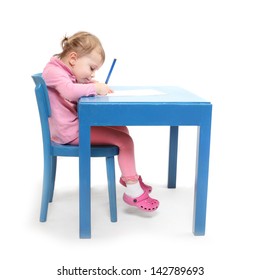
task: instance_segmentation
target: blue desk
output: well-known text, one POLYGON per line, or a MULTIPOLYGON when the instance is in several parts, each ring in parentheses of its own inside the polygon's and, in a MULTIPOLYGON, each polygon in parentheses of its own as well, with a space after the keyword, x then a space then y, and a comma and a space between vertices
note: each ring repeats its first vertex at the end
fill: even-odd
POLYGON ((80 238, 91 238, 91 214, 88 218, 85 214, 91 207, 90 170, 90 126, 119 126, 123 125, 130 126, 170 126, 170 132, 169 166, 168 175, 168 188, 176 188, 176 182, 177 155, 178 139, 178 126, 197 126, 198 130, 196 170, 194 204, 193 231, 194 235, 205 235, 205 230, 207 195, 210 144, 212 104, 185 90, 175 87, 141 87, 135 86, 125 87, 113 87, 114 90, 151 89, 162 91, 167 94, 161 95, 113 97, 109 96, 83 97, 79 100, 78 108, 79 120, 79 169, 80 191, 79 195, 80 213, 80 238))

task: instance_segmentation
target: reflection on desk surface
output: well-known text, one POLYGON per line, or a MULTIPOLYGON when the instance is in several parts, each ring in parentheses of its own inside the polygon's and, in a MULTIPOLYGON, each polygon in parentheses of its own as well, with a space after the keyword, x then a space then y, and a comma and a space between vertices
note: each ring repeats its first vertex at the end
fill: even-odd
POLYGON ((109 97, 124 96, 150 96, 159 95, 163 95, 168 94, 164 92, 156 89, 131 89, 127 90, 115 90, 113 93, 109 94, 109 97))

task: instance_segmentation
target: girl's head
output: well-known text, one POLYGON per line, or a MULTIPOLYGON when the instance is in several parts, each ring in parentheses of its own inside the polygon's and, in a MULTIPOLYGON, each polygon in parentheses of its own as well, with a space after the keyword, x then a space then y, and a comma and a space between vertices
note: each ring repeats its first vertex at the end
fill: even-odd
POLYGON ((85 83, 90 82, 95 75, 95 71, 101 67, 104 62, 105 58, 105 53, 100 41, 96 36, 90 33, 86 32, 79 32, 69 37, 65 36, 61 43, 63 51, 57 55, 72 71, 76 78, 79 83, 85 83))

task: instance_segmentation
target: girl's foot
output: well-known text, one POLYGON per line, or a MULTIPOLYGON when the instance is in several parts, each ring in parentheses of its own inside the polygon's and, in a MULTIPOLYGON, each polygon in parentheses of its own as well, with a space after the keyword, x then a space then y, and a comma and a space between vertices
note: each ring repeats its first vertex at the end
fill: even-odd
POLYGON ((146 190, 143 194, 135 198, 131 197, 126 194, 123 195, 123 200, 129 205, 138 207, 139 209, 147 212, 151 212, 156 210, 159 206, 159 201, 150 197, 149 196, 149 192, 147 191, 146 190))

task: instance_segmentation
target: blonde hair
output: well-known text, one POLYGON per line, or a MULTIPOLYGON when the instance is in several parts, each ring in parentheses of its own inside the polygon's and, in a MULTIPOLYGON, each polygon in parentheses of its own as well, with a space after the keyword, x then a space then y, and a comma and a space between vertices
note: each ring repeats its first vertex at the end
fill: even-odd
POLYGON ((61 59, 65 57, 68 53, 75 51, 79 57, 89 54, 95 49, 96 50, 100 53, 103 63, 105 59, 105 53, 101 43, 99 39, 94 35, 90 33, 86 32, 78 32, 76 33, 70 37, 65 36, 61 42, 62 49, 63 51, 59 54, 56 55, 61 59))

